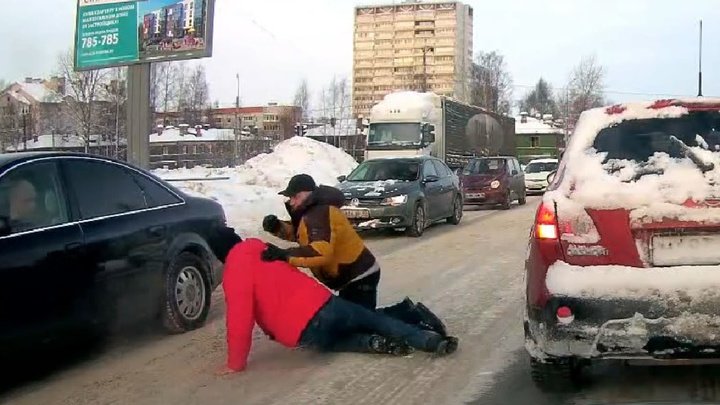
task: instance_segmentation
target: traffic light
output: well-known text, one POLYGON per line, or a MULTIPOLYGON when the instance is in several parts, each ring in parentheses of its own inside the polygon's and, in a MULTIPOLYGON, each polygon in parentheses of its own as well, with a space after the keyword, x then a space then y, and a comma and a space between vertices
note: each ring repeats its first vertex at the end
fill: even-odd
POLYGON ((307 132, 308 126, 304 124, 297 123, 295 126, 295 132, 296 136, 305 136, 307 132))

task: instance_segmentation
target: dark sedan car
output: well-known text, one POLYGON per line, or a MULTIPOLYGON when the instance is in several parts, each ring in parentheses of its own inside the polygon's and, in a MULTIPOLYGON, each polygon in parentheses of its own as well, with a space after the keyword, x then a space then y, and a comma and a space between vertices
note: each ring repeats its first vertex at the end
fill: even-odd
POLYGON ((226 223, 222 207, 212 200, 190 197, 149 173, 122 162, 100 157, 78 154, 37 153, 0 154, 0 307, 3 311, 0 326, 0 347, 6 348, 55 336, 65 331, 104 330, 144 319, 157 318, 173 334, 201 327, 208 316, 211 292, 221 283, 222 264, 215 258, 207 242, 226 223))
POLYGON ((408 235, 416 237, 421 236, 426 228, 436 222, 443 220, 455 225, 461 221, 463 213, 463 201, 458 178, 451 171, 443 161, 432 157, 424 157, 374 159, 363 162, 347 177, 341 176, 339 188, 346 196, 346 206, 343 211, 357 229, 405 228, 408 235))

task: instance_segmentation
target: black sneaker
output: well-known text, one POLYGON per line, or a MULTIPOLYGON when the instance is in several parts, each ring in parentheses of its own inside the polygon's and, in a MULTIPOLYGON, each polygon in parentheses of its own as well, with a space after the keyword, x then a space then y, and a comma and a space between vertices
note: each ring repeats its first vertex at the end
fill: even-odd
POLYGON ((378 335, 375 335, 371 337, 369 344, 371 351, 378 354, 390 354, 396 356, 406 356, 414 352, 414 349, 404 342, 399 340, 378 335))
POLYGON ((417 312, 421 318, 421 325, 426 325, 433 331, 439 334, 444 337, 448 336, 446 328, 444 324, 431 310, 421 303, 417 303, 415 307, 417 312))
POLYGON ((454 353, 458 349, 459 343, 459 339, 456 337, 448 336, 443 339, 438 345, 434 353, 438 356, 443 356, 448 355, 454 353))

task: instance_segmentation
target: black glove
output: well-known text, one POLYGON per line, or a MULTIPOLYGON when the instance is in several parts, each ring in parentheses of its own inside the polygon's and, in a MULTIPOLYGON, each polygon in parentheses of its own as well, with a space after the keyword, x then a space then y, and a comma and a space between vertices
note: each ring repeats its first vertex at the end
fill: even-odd
POLYGON ((279 261, 283 261, 287 262, 289 259, 289 254, 287 250, 278 247, 278 246, 268 243, 266 250, 262 252, 261 259, 266 262, 279 261))
POLYGON ((208 243, 215 256, 222 262, 225 263, 226 258, 230 251, 237 243, 242 242, 242 238, 237 234, 233 228, 224 226, 214 233, 208 238, 208 243))
POLYGON ((277 216, 273 215, 268 215, 264 217, 263 222, 263 229, 267 232, 271 233, 275 233, 280 230, 281 224, 281 223, 277 216))

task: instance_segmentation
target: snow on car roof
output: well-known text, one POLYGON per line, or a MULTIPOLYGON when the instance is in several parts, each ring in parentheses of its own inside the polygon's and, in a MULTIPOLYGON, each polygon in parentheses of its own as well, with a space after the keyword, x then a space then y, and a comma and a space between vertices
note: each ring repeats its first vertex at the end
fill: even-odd
POLYGON ((542 158, 540 159, 534 159, 528 162, 528 164, 535 163, 557 163, 558 161, 558 159, 554 158, 542 158))

